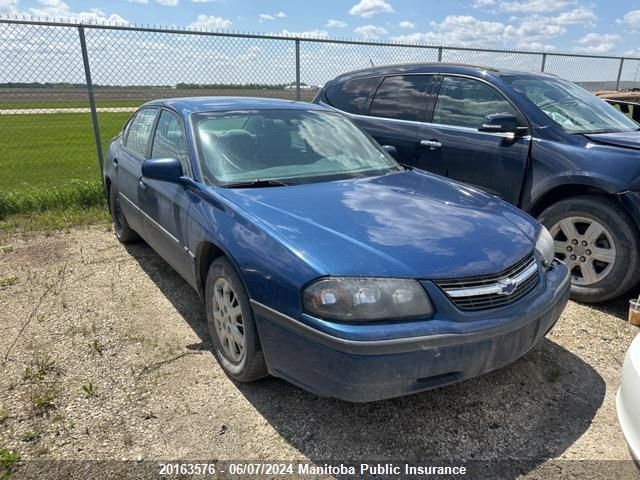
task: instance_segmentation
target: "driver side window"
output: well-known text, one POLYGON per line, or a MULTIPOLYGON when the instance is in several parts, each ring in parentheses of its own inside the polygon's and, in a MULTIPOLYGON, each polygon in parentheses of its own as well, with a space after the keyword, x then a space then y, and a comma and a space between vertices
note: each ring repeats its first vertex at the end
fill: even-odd
POLYGON ((174 114, 166 110, 162 110, 156 129, 151 154, 151 158, 173 158, 177 159, 181 162, 184 175, 189 175, 190 171, 185 136, 180 119, 174 114))
POLYGON ((432 122, 437 124, 459 126, 477 129, 482 124, 484 119, 487 115, 499 113, 507 113, 517 115, 516 110, 494 89, 480 81, 462 77, 444 77, 436 103, 432 122))

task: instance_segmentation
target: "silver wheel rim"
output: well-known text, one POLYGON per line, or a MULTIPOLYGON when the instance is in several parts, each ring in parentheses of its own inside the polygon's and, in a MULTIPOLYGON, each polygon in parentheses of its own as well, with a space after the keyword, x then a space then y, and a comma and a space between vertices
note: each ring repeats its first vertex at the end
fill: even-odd
POLYGON ((554 246, 555 256, 567 263, 571 272, 573 284, 585 286, 594 284, 604 279, 611 271, 614 265, 616 257, 616 248, 610 233, 602 224, 595 220, 584 217, 568 217, 551 226, 550 232, 554 240, 554 246))
POLYGON ((214 282, 212 304, 214 325, 220 345, 226 357, 234 363, 240 363, 244 357, 245 351, 245 340, 243 319, 239 300, 237 295, 229 281, 224 278, 219 278, 214 282))

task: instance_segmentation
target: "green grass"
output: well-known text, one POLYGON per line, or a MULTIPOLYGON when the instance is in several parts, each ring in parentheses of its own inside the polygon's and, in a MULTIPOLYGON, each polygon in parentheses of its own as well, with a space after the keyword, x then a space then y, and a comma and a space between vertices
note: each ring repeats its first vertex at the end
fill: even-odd
MULTIPOLYGON (((88 100, 64 100, 52 101, 28 100, 20 101, 0 102, 0 109, 37 109, 60 108, 89 108, 88 100)), ((148 100, 133 100, 127 99, 105 100, 96 99, 96 105, 98 108, 115 107, 138 107, 148 100)))
POLYGON ((10 235, 17 232, 24 233, 36 232, 43 233, 47 233, 55 231, 64 231, 76 226, 95 224, 107 224, 110 220, 110 216, 105 201, 102 205, 86 208, 75 205, 64 207, 55 207, 47 211, 16 214, 9 215, 5 218, 0 220, 0 242, 2 239, 3 235, 10 235))
MULTIPOLYGON (((0 167, 3 173, 0 177, 0 192, 37 190, 50 185, 62 186, 74 180, 98 180, 99 170, 90 114, 80 113, 70 114, 16 115, 0 115, 0 129, 2 133, 0 167)), ((101 135, 105 149, 109 140, 119 132, 131 113, 99 113, 101 135)))

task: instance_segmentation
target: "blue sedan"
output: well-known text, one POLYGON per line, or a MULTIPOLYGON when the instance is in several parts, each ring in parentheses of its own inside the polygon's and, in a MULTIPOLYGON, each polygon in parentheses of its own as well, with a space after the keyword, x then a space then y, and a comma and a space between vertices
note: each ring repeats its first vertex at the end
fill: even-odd
POLYGON ((554 258, 554 245, 549 233, 528 215, 498 199, 442 177, 398 164, 387 151, 345 117, 322 106, 278 100, 218 97, 157 100, 141 106, 110 144, 104 166, 104 179, 116 235, 122 243, 144 238, 199 294, 204 302, 214 353, 225 372, 236 381, 247 382, 272 374, 320 395, 355 401, 370 401, 417 392, 464 380, 512 363, 539 342, 555 324, 568 300, 570 281, 567 266, 554 258))

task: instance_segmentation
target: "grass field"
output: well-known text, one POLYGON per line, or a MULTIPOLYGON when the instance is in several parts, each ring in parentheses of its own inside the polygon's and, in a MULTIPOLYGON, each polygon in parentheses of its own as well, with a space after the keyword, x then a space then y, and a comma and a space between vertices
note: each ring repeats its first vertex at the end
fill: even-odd
MULTIPOLYGON (((47 101, 20 101, 0 102, 0 110, 5 109, 38 109, 61 108, 89 108, 88 100, 73 100, 59 101, 55 100, 47 101)), ((146 102, 145 100, 128 100, 96 99, 96 105, 98 108, 113 107, 130 107, 135 108, 146 102)))
MULTIPOLYGON (((8 215, 75 206, 92 207, 102 203, 102 189, 90 115, 82 113, 68 114, 26 115, 0 115, 0 149, 3 153, 0 157, 0 220, 8 215)), ((99 113, 99 120, 104 147, 121 128, 131 113, 99 113)))

